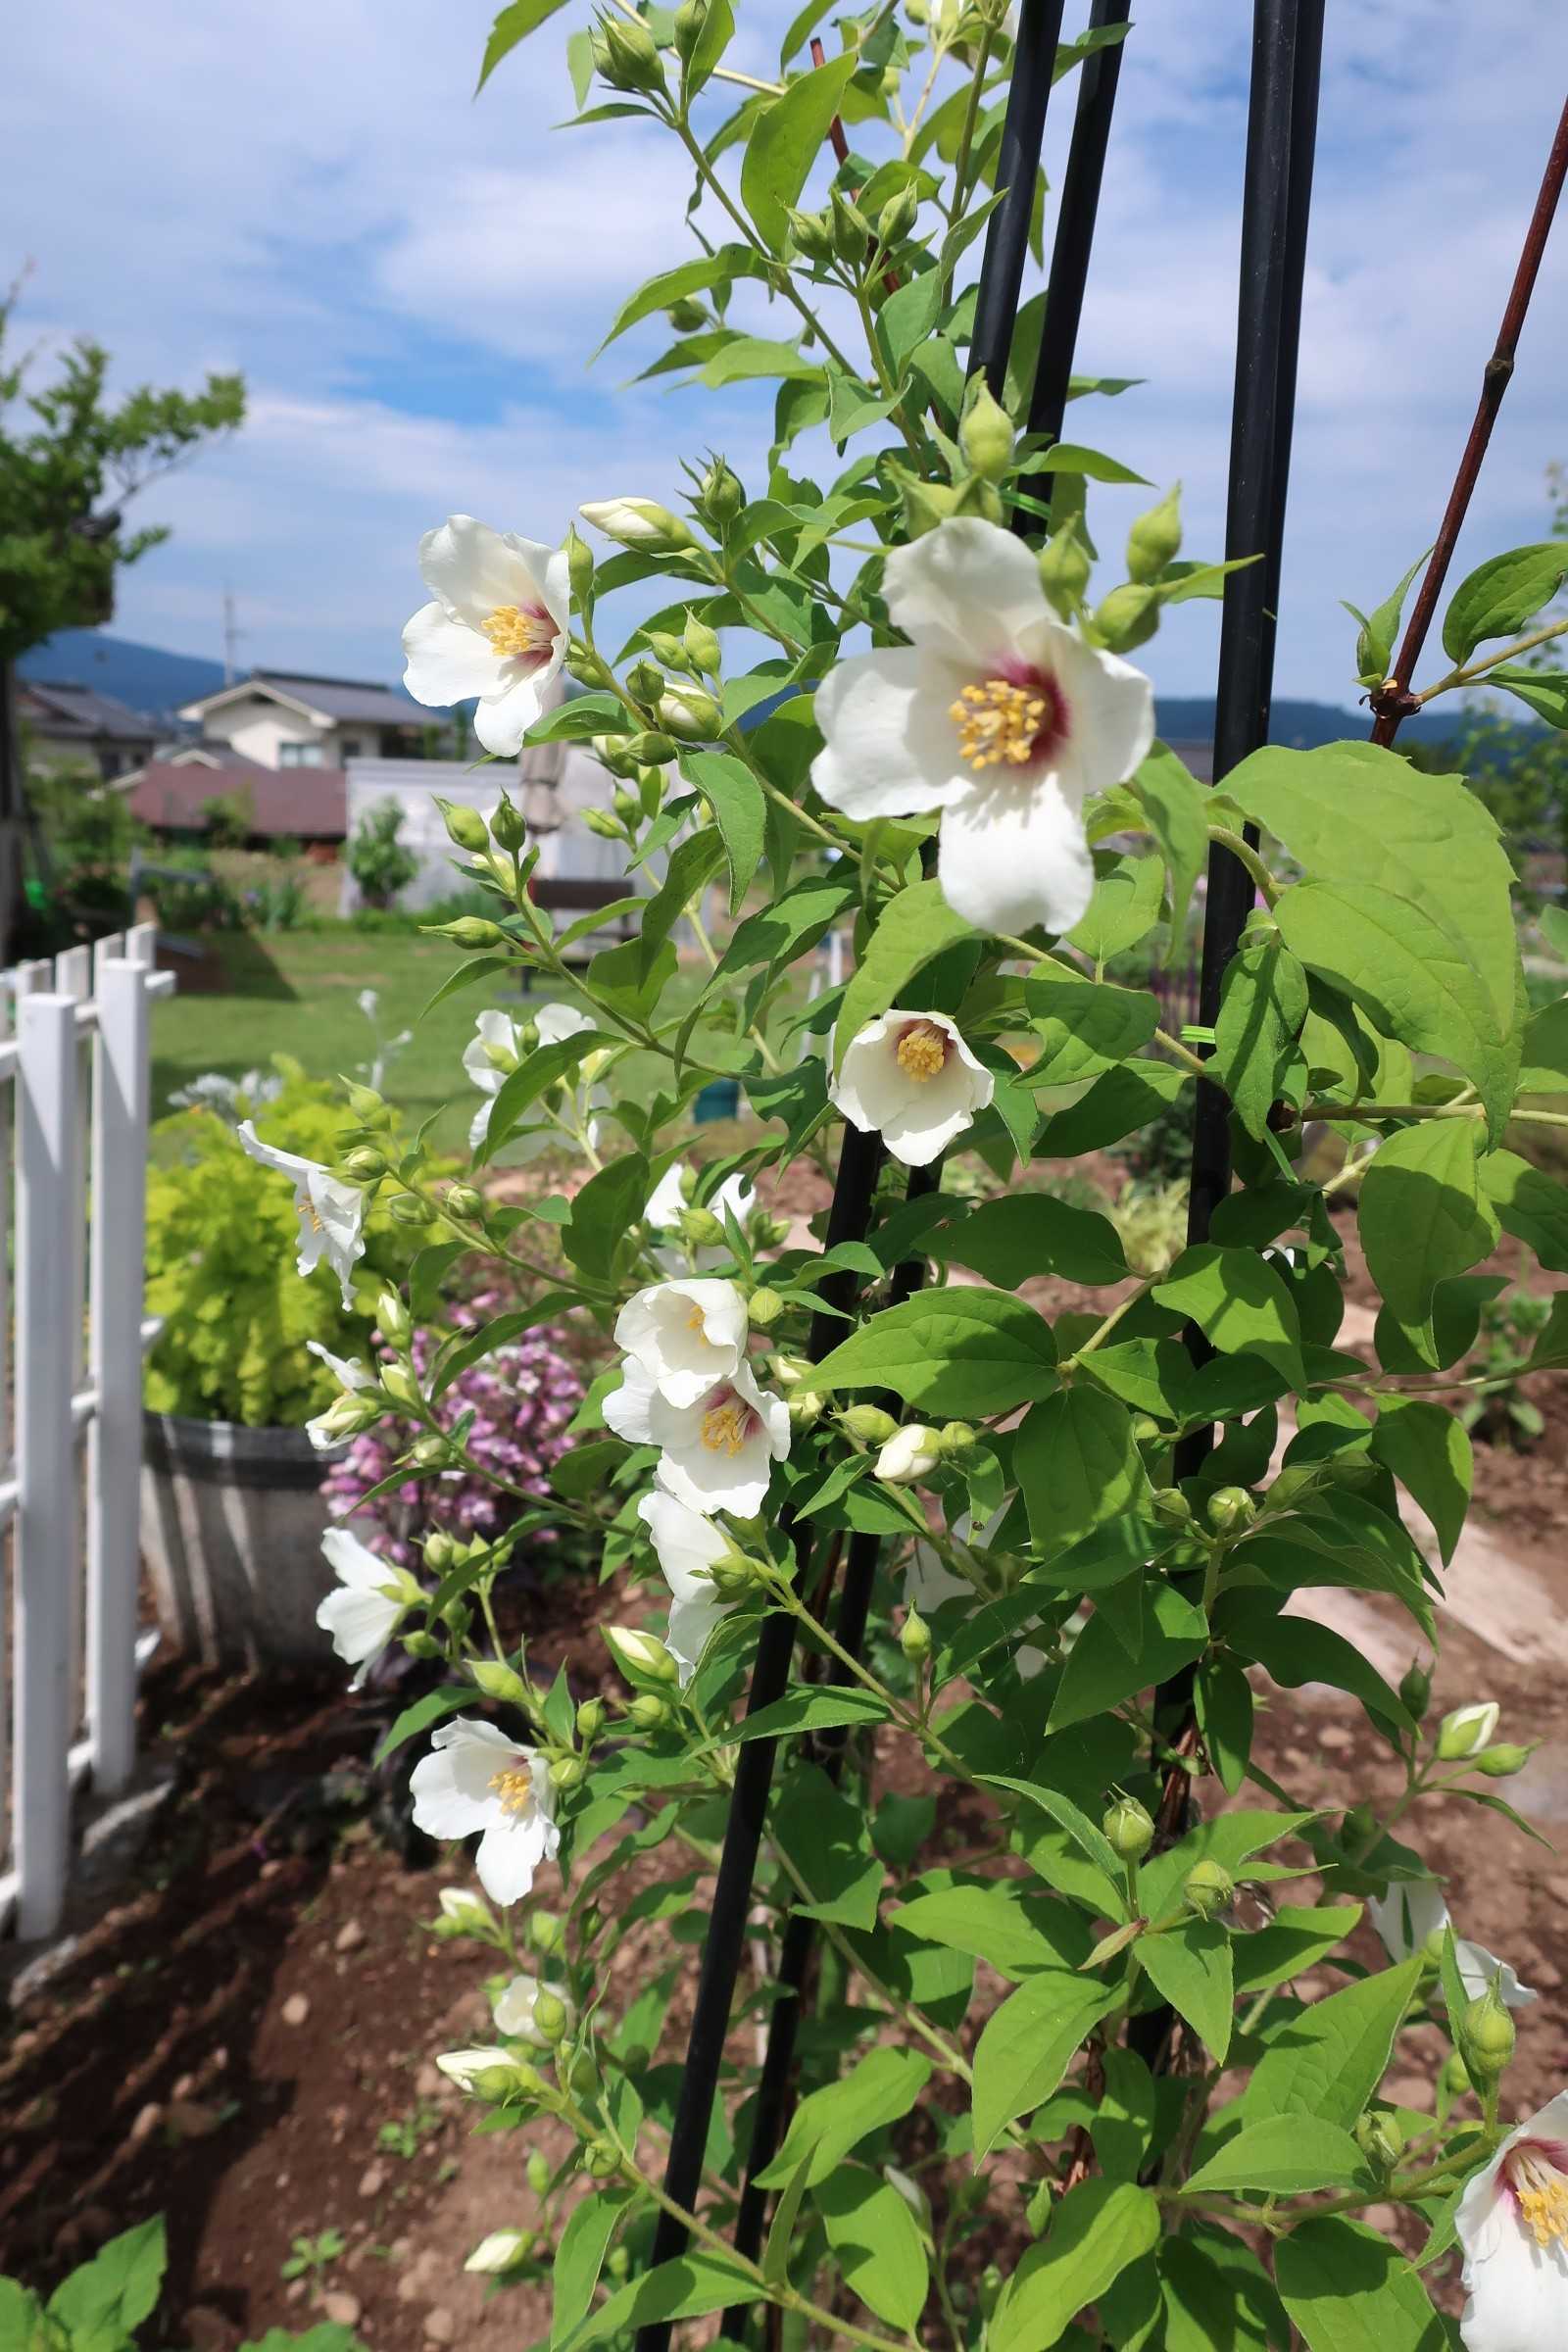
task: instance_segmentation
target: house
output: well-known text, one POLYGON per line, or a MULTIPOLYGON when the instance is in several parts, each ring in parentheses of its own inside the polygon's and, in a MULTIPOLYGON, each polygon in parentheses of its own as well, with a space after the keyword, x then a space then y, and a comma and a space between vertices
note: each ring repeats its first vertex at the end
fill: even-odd
POLYGON ((425 712, 401 692, 379 684, 259 668, 245 678, 181 707, 180 717, 199 726, 204 747, 226 746, 265 768, 341 768, 350 758, 417 759, 424 754, 432 724, 444 730, 445 712, 425 712))
POLYGON ((36 681, 23 677, 17 680, 17 708, 24 732, 27 767, 38 773, 70 764, 90 763, 106 782, 137 767, 153 751, 160 731, 155 721, 119 701, 82 684, 36 681))
POLYGON ((133 816, 157 832, 200 837, 209 829, 208 805, 220 800, 244 811, 247 835, 256 845, 286 838, 309 848, 339 847, 346 834, 347 780, 342 768, 312 765, 268 766, 223 743, 181 745, 123 778, 116 788, 127 796, 133 816))

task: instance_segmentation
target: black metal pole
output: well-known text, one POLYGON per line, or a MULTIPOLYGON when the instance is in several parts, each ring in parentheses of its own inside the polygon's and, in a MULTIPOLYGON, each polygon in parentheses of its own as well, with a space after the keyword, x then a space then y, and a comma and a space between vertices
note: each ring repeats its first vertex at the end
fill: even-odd
POLYGON ((988 223, 970 350, 970 373, 983 372, 993 394, 1001 397, 1018 306, 1045 124, 1065 0, 1023 0, 995 181, 1005 192, 988 223))
MULTIPOLYGON (((1123 43, 1118 41, 1088 56, 1080 68, 1074 123, 1060 196, 1033 393, 1027 418, 1027 431, 1057 441, 1061 437, 1119 74, 1123 43)), ((1090 30, 1128 24, 1131 0, 1092 0, 1090 30)))

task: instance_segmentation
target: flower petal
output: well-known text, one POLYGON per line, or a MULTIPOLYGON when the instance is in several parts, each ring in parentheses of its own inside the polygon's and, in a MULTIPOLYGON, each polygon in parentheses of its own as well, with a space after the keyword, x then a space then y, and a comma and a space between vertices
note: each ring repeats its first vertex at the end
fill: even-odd
POLYGON ((409 693, 420 704, 442 707, 496 692, 504 664, 486 638, 466 622, 454 618, 440 602, 430 602, 418 610, 404 627, 402 639, 406 662, 404 683, 409 693))
POLYGON ((853 658, 835 666, 816 693, 815 716, 826 743, 812 764, 812 782, 823 801, 855 819, 910 814, 946 808, 967 791, 972 780, 958 760, 956 732, 948 714, 951 704, 970 675, 916 649, 891 648, 853 658))
POLYGON ((542 686, 554 675, 560 661, 559 653, 548 662, 520 672, 515 661, 503 664, 504 680, 501 691, 489 694, 476 705, 473 716, 474 734, 484 749, 503 758, 514 757, 521 749, 525 733, 542 712, 542 686))
POLYGON ((1094 886, 1094 869, 1081 821, 1052 779, 1013 779, 987 784, 972 783, 961 803, 945 811, 939 848, 938 877, 950 907, 980 929, 1015 934, 1038 924, 1056 934, 1071 929, 1087 908, 1094 886))
POLYGON ((1036 557, 1020 538, 979 517, 956 517, 893 552, 885 565, 885 592, 891 619, 918 642, 936 650, 983 660, 1011 653, 1021 630, 1052 615, 1040 580, 1036 557))
POLYGON ((482 1887, 498 1905, 509 1906, 524 1898, 531 1891, 536 1872, 548 1851, 547 1823, 535 1812, 515 1819, 508 1817, 490 1823, 475 1851, 474 1866, 482 1887))
POLYGON ((1066 706, 1071 761, 1063 761, 1062 790, 1072 798, 1066 768, 1075 764, 1080 801, 1131 776, 1150 752, 1154 732, 1153 691, 1150 679, 1136 666, 1115 656, 1086 645, 1074 631, 1050 619, 1039 630, 1026 633, 1020 650, 1038 646, 1040 664, 1054 676, 1066 706))
POLYGON ((906 1166, 924 1166, 937 1157, 958 1134, 973 1124, 976 1108, 989 1102, 995 1086, 990 1073, 982 1071, 983 1089, 956 1054, 940 1072, 914 1090, 881 1130, 888 1151, 906 1166))
POLYGON ((508 606, 544 607, 560 624, 563 616, 546 597, 552 549, 511 533, 503 534, 470 516, 458 514, 421 538, 418 566, 426 586, 451 616, 476 629, 497 610, 508 606))

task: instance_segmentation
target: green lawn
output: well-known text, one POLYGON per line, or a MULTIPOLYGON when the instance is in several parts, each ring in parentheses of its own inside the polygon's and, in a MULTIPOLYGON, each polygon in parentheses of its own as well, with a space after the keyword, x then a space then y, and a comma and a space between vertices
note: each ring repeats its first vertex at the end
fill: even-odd
POLYGON ((461 1055, 479 1010, 497 1001, 494 982, 457 993, 422 1022, 417 1016, 461 956, 449 943, 395 932, 358 932, 347 926, 339 930, 216 935, 210 943, 221 957, 230 983, 226 994, 180 992, 153 1006, 153 1116, 165 1114, 170 1095, 205 1071, 236 1076, 281 1053, 295 1056, 313 1076, 363 1076, 374 1051, 371 1031, 357 1003, 362 990, 376 990, 383 1037, 412 1028, 414 1039, 388 1061, 382 1090, 416 1126, 437 1108, 444 1111, 433 1138, 441 1149, 460 1146, 478 1099, 462 1072, 461 1055))

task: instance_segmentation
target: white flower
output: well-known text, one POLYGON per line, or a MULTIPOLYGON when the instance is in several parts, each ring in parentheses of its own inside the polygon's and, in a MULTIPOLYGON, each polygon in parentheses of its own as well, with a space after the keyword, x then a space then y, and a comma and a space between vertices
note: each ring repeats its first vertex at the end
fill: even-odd
POLYGON ((360 1414, 350 1408, 354 1395, 377 1388, 376 1378, 357 1359, 345 1359, 334 1354, 317 1340, 306 1342, 307 1350, 318 1356, 339 1381, 342 1393, 321 1412, 307 1422, 306 1431, 313 1446, 318 1450, 330 1450, 361 1426, 360 1414))
POLYGON ((236 1131, 246 1153, 262 1164, 289 1176, 295 1187, 295 1207, 301 1221, 297 1268, 301 1277, 311 1274, 323 1255, 339 1280, 344 1309, 353 1308, 352 1267, 364 1253, 365 1195, 359 1187, 335 1178, 318 1163, 263 1143, 248 1119, 236 1131))
POLYGON ((648 1286, 633 1295, 619 1313, 614 1329, 615 1342, 653 1381, 663 1400, 675 1406, 689 1406, 737 1371, 744 1361, 749 1326, 746 1298, 733 1282, 710 1278, 688 1278, 648 1286))
MULTIPOLYGON (((508 1076, 520 1065, 524 1051, 518 1022, 507 1012, 491 1008, 476 1016, 475 1034, 464 1052, 463 1066, 470 1081, 486 1098, 474 1115, 468 1132, 469 1151, 476 1151, 487 1134, 494 1102, 508 1076)), ((546 1003, 532 1018, 540 1046, 551 1046, 594 1028, 590 1015, 564 1003, 546 1003)), ((601 1107, 608 1099, 602 1087, 582 1091, 580 1071, 578 1087, 574 1090, 576 1114, 591 1149, 598 1143, 598 1123, 588 1115, 592 1107, 601 1107)), ((510 1141, 509 1151, 525 1145, 524 1157, 561 1140, 559 1129, 539 1127, 510 1141)))
POLYGON ((484 1901, 469 1888, 450 1887, 440 1889, 438 1899, 440 1918, 435 1924, 437 1933, 449 1937, 461 1936, 499 1942, 495 1920, 484 1901))
POLYGON ((537 1867, 559 1851, 560 1836, 554 1820, 554 1794, 545 1758, 532 1749, 517 1746, 488 1721, 461 1717, 442 1725, 432 1736, 432 1748, 411 1775, 415 1824, 435 1838, 452 1839, 482 1832, 475 1857, 476 1872, 486 1892, 502 1907, 514 1903, 530 1892, 537 1867))
MULTIPOLYGON (((644 1222, 666 1239, 663 1246, 654 1249, 655 1261, 671 1273, 701 1271, 728 1261, 731 1253, 720 1245, 689 1247, 680 1235, 679 1220, 689 1203, 684 1186, 690 1175, 684 1163, 676 1162, 667 1169, 649 1198, 644 1210, 644 1222)), ((723 1181, 705 1205, 722 1222, 726 1214, 743 1227, 758 1205, 756 1191, 738 1170, 723 1181)))
MULTIPOLYGON (((1396 1884, 1385 1898, 1370 1897, 1367 1912, 1393 1962, 1404 1961, 1452 1922, 1438 1882, 1427 1880, 1396 1884)), ((1539 1998, 1539 1993, 1521 1984, 1512 1965, 1497 1960, 1490 1951, 1472 1940, 1455 1936, 1455 1958, 1468 1996, 1478 1998, 1500 1977, 1499 1997, 1509 2009, 1525 2007, 1539 1998)))
POLYGON ((324 1596, 318 1607, 316 1623, 330 1635, 337 1656, 358 1669, 351 1688, 360 1688, 370 1663, 385 1647, 405 1612, 420 1597, 419 1589, 406 1572, 376 1555, 344 1527, 328 1527, 321 1539, 321 1547, 339 1581, 338 1589, 324 1596))
MULTIPOLYGON (((538 1980, 529 1974, 517 1974, 492 1998, 492 2011, 497 2028, 503 2034, 544 2047, 550 2045, 535 2025, 534 2012, 542 1988, 538 1980)), ((570 2020, 570 2004, 565 2004, 568 2016, 570 2020)))
POLYGON ((379 1000, 377 991, 368 987, 360 992, 358 999, 359 1008, 368 1020, 374 1021, 378 1011, 379 1000))
POLYGON ((634 1358, 626 1364, 621 1387, 603 1399, 606 1424, 632 1444, 653 1444, 662 1449, 656 1477, 662 1488, 705 1517, 723 1510, 748 1518, 762 1509, 774 1461, 787 1458, 790 1437, 789 1410, 781 1398, 760 1390, 745 1363, 689 1406, 676 1406, 661 1396, 650 1374, 634 1358))
POLYGON ((874 1474, 881 1482, 899 1485, 915 1483, 930 1476, 941 1458, 937 1433, 928 1426, 915 1424, 900 1427, 880 1448, 874 1474))
POLYGON ((944 1014, 890 1009, 860 1029, 847 1048, 840 1071, 829 1081, 828 1096, 840 1112, 861 1132, 880 1132, 890 1153, 906 1165, 922 1166, 936 1158, 993 1099, 996 1080, 967 1048, 955 1023, 944 1014))
POLYGON ((1466 2185, 1454 2219, 1464 2259, 1462 2281, 1468 2297, 1458 2325, 1466 2352, 1557 2352, 1568 2330, 1568 2093, 1560 2093, 1505 2138, 1497 2153, 1466 2185))
POLYGON ((501 534, 467 515, 455 515, 420 539, 419 569, 433 600, 413 615, 403 631, 406 690, 420 704, 443 706, 478 697, 473 725, 480 744, 495 755, 514 757, 542 709, 542 690, 559 671, 567 641, 569 590, 566 555, 512 533, 501 534))
POLYGON ((480 2078, 499 2071, 514 2075, 516 2061, 503 2048, 474 2046, 436 2055, 435 2064, 439 2070, 466 2091, 473 2091, 480 2078))
POLYGON ((913 642, 851 658, 832 670, 815 695, 815 715, 826 742, 811 770, 823 801, 857 820, 941 810, 938 878, 950 906, 982 929, 1013 934, 1040 922, 1055 933, 1071 928, 1086 909, 1095 878, 1081 816, 1087 799, 1134 773, 1153 741, 1152 693, 1148 679, 1128 662, 1090 647, 1050 611, 1031 551, 1011 533, 979 518, 956 518, 892 553, 884 569, 890 617, 913 642))
POLYGON ((465 2261, 465 2272, 486 2275, 500 2275, 515 2267, 531 2251, 534 2241, 534 2232, 516 2229, 504 2229, 489 2233, 465 2261))
POLYGON ((1498 1702, 1487 1701, 1467 1704, 1451 1711, 1442 1719, 1436 1750, 1441 1761, 1455 1761, 1479 1752, 1494 1741, 1498 1725, 1501 1710, 1498 1702))
POLYGON ((659 1564, 671 1592, 665 1645, 679 1665, 682 1688, 692 1679, 710 1639, 732 1604, 720 1598, 708 1572, 728 1556, 730 1546, 713 1523, 669 1492, 654 1491, 639 1498, 637 1513, 648 1528, 659 1564))

